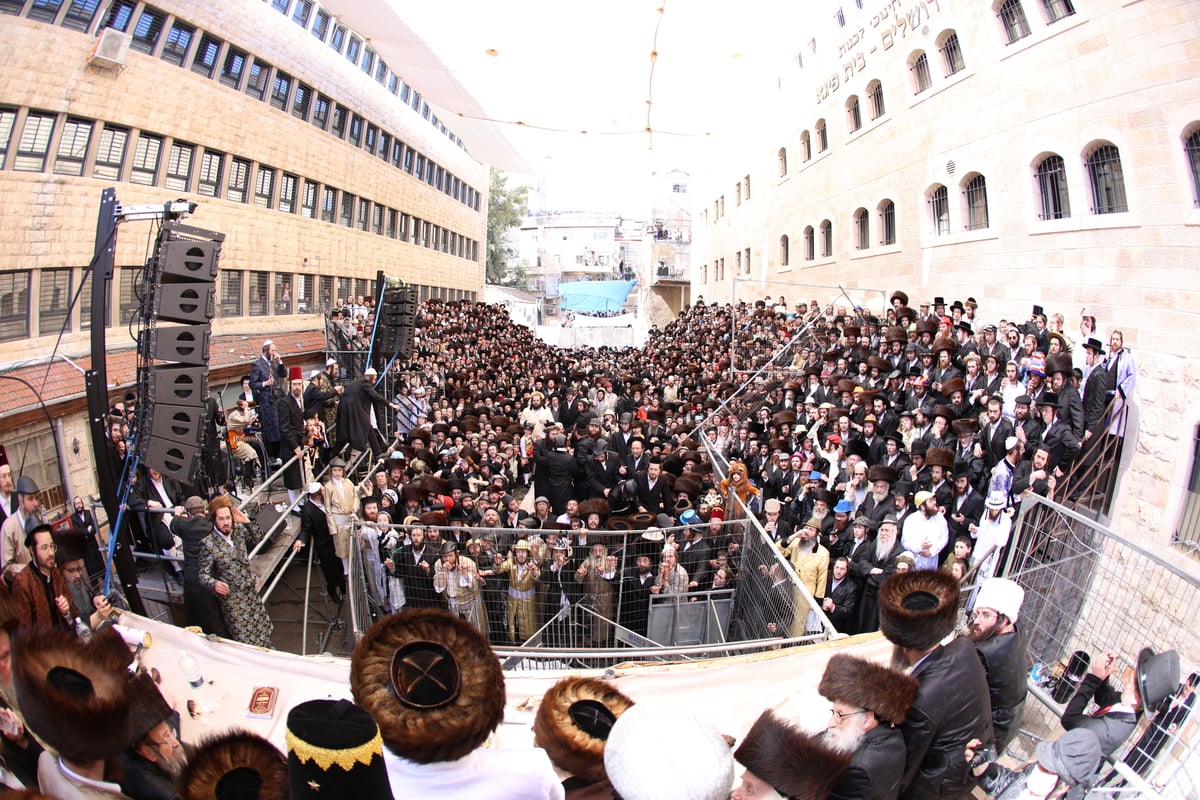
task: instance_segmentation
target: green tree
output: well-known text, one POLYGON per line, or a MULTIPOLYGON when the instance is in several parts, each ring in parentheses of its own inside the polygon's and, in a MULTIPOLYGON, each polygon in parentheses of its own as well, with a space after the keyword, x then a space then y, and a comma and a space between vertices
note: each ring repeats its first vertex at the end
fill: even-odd
POLYGON ((493 284, 504 284, 507 276, 507 261, 513 254, 510 248, 505 247, 503 240, 505 233, 512 228, 519 226, 527 212, 527 187, 512 189, 507 188, 507 176, 493 167, 490 171, 490 184, 487 224, 486 267, 486 282, 493 284))

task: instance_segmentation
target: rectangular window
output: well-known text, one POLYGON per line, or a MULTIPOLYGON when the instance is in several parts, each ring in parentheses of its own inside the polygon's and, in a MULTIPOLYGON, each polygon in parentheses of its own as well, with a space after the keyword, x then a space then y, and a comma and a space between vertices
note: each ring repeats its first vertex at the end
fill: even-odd
POLYGON ((314 312, 313 303, 313 293, 314 279, 313 275, 297 274, 296 279, 296 313, 301 314, 308 314, 314 312))
MULTIPOLYGON (((92 313, 91 283, 93 271, 85 271, 80 292, 79 304, 80 312, 80 330, 90 330, 92 313)), ((105 326, 109 328, 112 324, 111 301, 111 290, 104 296, 104 310, 105 326)))
POLYGON ((195 28, 180 21, 175 20, 164 44, 161 56, 163 60, 181 67, 183 66, 190 44, 194 36, 195 28))
POLYGON ((11 342, 15 339, 22 339, 29 336, 29 283, 31 274, 29 270, 21 270, 14 272, 0 272, 0 342, 11 342))
POLYGON ((101 133, 95 164, 93 170, 93 177, 101 180, 120 181, 124 157, 129 135, 127 130, 106 125, 101 133))
POLYGON ((421 236, 421 245, 427 248, 431 246, 430 237, 431 235, 432 223, 428 221, 422 221, 421 236))
POLYGON ((273 8, 283 14, 287 13, 290 0, 272 0, 272 8, 273 8))
POLYGON ((321 217, 322 221, 333 223, 335 220, 337 205, 337 190, 327 186, 323 189, 322 196, 321 217))
POLYGON ((368 75, 371 75, 374 69, 376 61, 376 54, 373 49, 367 47, 364 52, 360 65, 362 71, 368 75))
POLYGON ((245 71, 247 56, 245 52, 231 46, 227 51, 219 80, 224 84, 236 90, 240 88, 245 71))
POLYGON ((320 276, 318 280, 318 308, 321 312, 325 312, 329 310, 333 307, 333 286, 334 282, 332 276, 320 276))
MULTIPOLYGON (((36 21, 48 23, 53 23, 62 4, 62 0, 34 0, 34 4, 30 8, 27 15, 29 19, 36 21)), ((19 13, 22 3, 18 3, 12 0, 16 10, 9 13, 19 13)))
POLYGON ((443 190, 445 172, 443 167, 439 166, 436 169, 434 185, 438 190, 443 190))
POLYGON ((129 182, 141 185, 151 186, 156 185, 163 138, 141 132, 136 146, 132 164, 129 182))
POLYGON ((347 30, 344 25, 336 24, 333 29, 332 35, 329 41, 329 46, 341 54, 345 41, 347 30))
POLYGON ((371 202, 364 198, 359 198, 358 202, 357 217, 357 227, 364 232, 368 230, 371 222, 371 202))
POLYGON ((291 77, 277 70, 272 85, 270 101, 270 105, 280 110, 287 111, 292 81, 291 77))
POLYGON ((244 272, 240 270, 230 270, 222 268, 217 280, 219 291, 219 298, 218 316, 224 318, 241 317, 242 313, 244 272))
POLYGON ((270 289, 271 272, 251 271, 249 275, 249 303, 248 310, 250 316, 265 316, 269 314, 270 306, 268 297, 270 289))
POLYGON ((333 111, 331 133, 336 137, 340 139, 344 139, 349 115, 348 109, 340 105, 336 105, 333 111))
POLYGON ((746 175, 743 180, 744 192, 744 196, 746 200, 750 200, 750 176, 746 175))
POLYGON ((313 8, 313 4, 312 0, 297 0, 292 16, 292 20, 297 24, 303 28, 307 28, 313 8))
POLYGON ((171 146, 168 158, 165 184, 166 188, 182 192, 190 192, 190 184, 192 167, 195 149, 192 145, 175 142, 171 146))
POLYGON ((378 134, 378 129, 372 124, 368 123, 366 126, 366 135, 364 143, 364 148, 370 153, 374 153, 376 149, 378 134))
POLYGON ((372 231, 378 235, 383 235, 384 231, 384 207, 378 204, 375 204, 372 211, 372 231))
POLYGON ((246 82, 245 93, 257 100, 265 99, 271 68, 269 64, 256 57, 248 71, 248 77, 246 82))
POLYGON ((45 170, 50 141, 56 121, 56 114, 31 112, 27 116, 18 145, 17 154, 13 168, 18 171, 39 172, 45 170))
POLYGON ((39 312, 39 336, 56 335, 61 331, 71 330, 68 309, 71 300, 72 268, 64 269, 44 269, 40 271, 39 312))
POLYGON ((301 215, 307 218, 314 219, 316 216, 316 207, 318 192, 318 185, 315 181, 304 180, 303 191, 301 205, 301 215))
POLYGON ((410 147, 404 146, 404 157, 403 168, 405 172, 411 175, 414 171, 414 161, 415 151, 410 147))
POLYGON ((355 279, 355 293, 356 297, 360 296, 365 298, 374 296, 370 285, 371 282, 365 279, 355 279))
POLYGON ((205 150, 202 156, 198 178, 198 186, 197 190, 200 195, 215 198, 219 196, 223 169, 224 154, 210 150, 205 150))
POLYGON ((352 63, 357 64, 359 55, 361 51, 362 41, 356 35, 350 34, 349 41, 345 53, 345 57, 352 63))
POLYGON ((387 161, 392 149, 392 137, 389 133, 380 131, 379 144, 377 151, 378 155, 382 160, 387 161))
POLYGON ((419 245, 421 241, 422 221, 421 219, 414 217, 412 227, 412 238, 411 240, 414 245, 419 245))
POLYGON ((402 213, 400 215, 400 223, 397 236, 401 241, 407 241, 409 236, 410 224, 410 215, 402 213))
POLYGON ((101 24, 100 28, 113 28, 123 32, 127 31, 137 4, 129 0, 114 0, 110 7, 101 24))
POLYGON ((273 204, 273 198, 276 170, 260 165, 258 169, 255 185, 254 205, 264 208, 271 208, 273 204))
POLYGON ((213 77, 222 42, 210 34, 204 33, 201 37, 191 64, 192 71, 209 79, 213 77))
POLYGON ((397 234, 399 217, 399 212, 394 209, 388 209, 387 230, 387 236, 393 239, 397 238, 397 234))
POLYGON ((329 29, 331 18, 330 14, 322 9, 318 8, 316 12, 314 21, 310 30, 311 34, 319 40, 324 41, 329 29))
POLYGON ((247 202, 251 165, 249 161, 234 157, 231 164, 227 194, 227 200, 243 203, 247 202))
POLYGON ((139 267, 126 266, 119 269, 118 300, 118 312, 122 324, 128 323, 141 306, 141 298, 144 288, 142 284, 143 268, 139 267))
POLYGON ((340 211, 340 224, 346 227, 352 228, 354 224, 355 195, 348 192, 343 192, 340 211))
POLYGON ((72 0, 61 24, 66 28, 82 32, 88 32, 101 0, 72 0))
POLYGON ((330 106, 331 100, 323 95, 318 94, 314 100, 313 109, 312 124, 320 129, 324 130, 328 127, 330 106))
POLYGON ((293 314, 292 275, 284 273, 275 273, 274 294, 274 314, 279 315, 288 315, 293 314))
POLYGON ((361 146, 363 131, 363 120, 361 116, 357 114, 353 114, 350 121, 349 130, 348 141, 356 147, 361 146))
POLYGON ((57 174, 76 176, 82 176, 93 127, 93 123, 88 120, 69 119, 66 123, 59 143, 53 171, 57 174))
POLYGON ((303 83, 297 83, 292 105, 292 115, 302 120, 307 120, 310 112, 312 102, 313 92, 312 88, 303 83))
POLYGON ((280 211, 286 213, 295 213, 296 207, 296 200, 298 184, 298 177, 285 173, 281 176, 278 206, 280 211))
POLYGON ((152 54, 156 46, 164 25, 166 16, 161 12, 146 6, 143 10, 134 28, 130 48, 143 53, 152 54))
POLYGON ((385 63, 382 59, 379 59, 375 70, 375 81, 381 84, 385 84, 386 82, 389 71, 385 63))

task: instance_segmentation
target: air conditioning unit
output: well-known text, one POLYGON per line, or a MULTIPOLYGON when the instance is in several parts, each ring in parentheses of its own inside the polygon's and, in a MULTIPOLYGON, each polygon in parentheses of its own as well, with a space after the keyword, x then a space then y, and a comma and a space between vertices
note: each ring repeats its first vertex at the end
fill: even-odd
POLYGON ((117 69, 124 66, 131 41, 131 34, 123 32, 113 28, 105 28, 100 33, 89 56, 89 63, 98 67, 106 69, 117 69))

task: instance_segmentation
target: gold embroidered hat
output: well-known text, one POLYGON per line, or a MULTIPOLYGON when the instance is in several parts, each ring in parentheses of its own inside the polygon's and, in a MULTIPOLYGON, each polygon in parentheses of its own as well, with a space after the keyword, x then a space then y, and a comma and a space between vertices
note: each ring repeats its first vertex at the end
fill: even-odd
POLYGON ((288 713, 286 736, 289 786, 292 799, 341 797, 350 798, 383 798, 392 796, 382 751, 383 741, 377 724, 367 712, 348 700, 312 700, 296 706, 288 713))

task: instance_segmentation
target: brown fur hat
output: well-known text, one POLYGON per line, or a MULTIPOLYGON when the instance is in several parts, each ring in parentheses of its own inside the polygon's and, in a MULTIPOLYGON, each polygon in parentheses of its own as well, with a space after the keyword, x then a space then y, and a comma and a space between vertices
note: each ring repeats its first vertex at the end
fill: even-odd
POLYGON ((135 744, 172 715, 173 711, 148 673, 140 671, 130 679, 131 719, 131 743, 135 744))
POLYGON ((948 399, 956 392, 965 392, 965 383, 961 377, 955 377, 943 383, 941 389, 941 394, 948 399))
POLYGON ((219 797, 256 798, 260 800, 286 800, 289 796, 286 756, 262 736, 242 730, 232 730, 209 738, 202 742, 195 753, 188 761, 177 782, 181 800, 212 800, 219 797))
POLYGON ((125 749, 130 740, 130 697, 125 667, 106 642, 96 640, 82 645, 73 632, 43 628, 19 629, 12 639, 12 673, 18 704, 30 729, 42 740, 70 762, 85 764, 113 757, 125 749))
POLYGON ((891 484, 897 481, 899 477, 897 470, 895 468, 882 464, 877 464, 869 468, 868 475, 869 482, 881 481, 885 481, 891 484))
POLYGON ((578 503, 578 514, 585 522, 590 514, 595 513, 599 515, 602 526, 607 520, 611 511, 610 507, 606 500, 599 498, 592 498, 578 503))
POLYGON ((673 491, 676 493, 686 493, 689 497, 694 498, 698 496, 704 488, 698 475, 690 472, 685 472, 674 482, 673 491))
POLYGON ((946 469, 952 469, 954 461, 954 451, 947 448, 929 448, 926 455, 926 463, 931 466, 940 466, 946 469))
POLYGON ((831 701, 837 700, 872 711, 881 722, 897 725, 903 722, 919 688, 919 681, 906 673, 860 658, 846 654, 838 654, 831 657, 819 685, 820 694, 831 701))
POLYGON ((504 678, 499 663, 485 638, 473 625, 438 609, 408 609, 381 619, 369 628, 352 655, 350 682, 353 698, 378 722, 385 745, 396 755, 420 763, 446 762, 461 758, 478 748, 502 722, 505 702, 504 678), (436 680, 421 677, 435 674, 436 680))
POLYGON ((824 742, 821 735, 809 733, 775 715, 771 710, 767 710, 758 718, 734 754, 739 763, 782 795, 789 798, 826 798, 848 767, 853 754, 837 750, 824 742))
POLYGON ((956 622, 960 591, 958 581, 948 573, 933 571, 919 571, 892 575, 879 588, 879 606, 881 629, 885 637, 894 644, 919 651, 928 650, 952 632, 956 622))
POLYGON ((605 777, 603 756, 605 743, 613 725, 620 716, 633 705, 633 701, 608 683, 595 678, 569 677, 558 682, 542 697, 533 726, 535 745, 546 750, 551 762, 559 769, 586 780, 599 781, 605 777))
POLYGON ((433 527, 445 527, 449 524, 446 513, 442 511, 428 511, 419 515, 420 524, 433 527))
POLYGON ((784 425, 791 425, 795 424, 797 417, 795 410, 787 409, 778 412, 772 416, 772 424, 777 427, 784 425))
POLYGON ((438 495, 445 495, 449 493, 449 487, 448 480, 432 474, 427 474, 422 477, 420 482, 422 491, 438 495))

